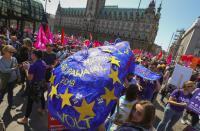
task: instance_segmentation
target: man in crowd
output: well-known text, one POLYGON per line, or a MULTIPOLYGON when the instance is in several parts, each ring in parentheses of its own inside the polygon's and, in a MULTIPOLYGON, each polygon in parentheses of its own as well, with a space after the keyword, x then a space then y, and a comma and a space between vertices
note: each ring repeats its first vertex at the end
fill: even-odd
POLYGON ((43 55, 43 59, 46 63, 47 66, 46 67, 47 71, 46 69, 46 77, 45 75, 46 79, 45 77, 47 86, 47 88, 49 84, 49 80, 51 76, 51 72, 54 67, 55 67, 56 63, 56 55, 53 51, 52 53, 53 49, 53 44, 46 44, 46 50, 43 55))
POLYGON ((17 52, 12 56, 17 57, 17 55, 21 47, 21 44, 18 40, 17 42, 17 38, 14 34, 13 37, 12 35, 9 41, 8 39, 8 44, 13 46, 16 50, 17 52))

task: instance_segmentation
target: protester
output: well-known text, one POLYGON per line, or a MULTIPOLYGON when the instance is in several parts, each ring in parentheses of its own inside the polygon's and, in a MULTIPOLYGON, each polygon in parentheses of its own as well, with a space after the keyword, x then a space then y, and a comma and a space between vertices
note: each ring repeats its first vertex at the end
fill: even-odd
POLYGON ((64 51, 64 48, 60 46, 59 49, 58 53, 57 54, 57 60, 60 61, 65 60, 63 59, 67 56, 66 55, 64 51))
POLYGON ((9 106, 8 107, 13 109, 16 107, 13 104, 13 90, 16 84, 16 82, 19 82, 21 78, 20 79, 20 74, 19 69, 21 66, 22 65, 18 65, 18 63, 15 57, 12 57, 12 56, 16 51, 14 47, 10 45, 5 45, 2 50, 3 56, 0 56, 0 69, 1 87, 3 89, 0 89, 0 100, 1 102, 4 96, 6 92, 7 94, 8 92, 8 102, 9 106))
MULTIPOLYGON (((183 115, 183 119, 182 117, 181 122, 182 124, 186 124, 187 122, 188 125, 192 125, 194 128, 195 126, 199 121, 199 115, 194 112, 189 110, 190 109, 186 109, 186 110, 183 115), (189 121, 188 116, 189 115, 191 115, 191 122, 189 121)), ((197 86, 196 89, 192 92, 192 96, 193 95, 200 90, 197 86)))
MULTIPOLYGON (((129 115, 132 108, 134 104, 135 105, 137 101, 137 94, 139 90, 138 89, 137 85, 135 85, 133 84, 128 87, 126 92, 125 95, 120 97, 119 102, 119 112, 117 112, 117 108, 116 106, 115 112, 111 117, 114 121, 118 123, 122 123, 126 121, 128 117, 128 113, 129 115)), ((108 128, 110 130, 116 130, 117 126, 115 123, 110 124, 108 128)))
MULTIPOLYGON (((31 62, 31 54, 32 46, 33 44, 31 39, 27 38, 23 40, 23 45, 19 52, 18 56, 17 58, 19 63, 22 64, 24 62, 31 62)), ((27 87, 24 93, 25 94, 20 95, 23 97, 26 96, 29 88, 28 85, 29 87, 29 81, 28 81, 24 70, 22 68, 20 69, 21 79, 22 89, 26 88, 25 87, 24 81, 25 82, 26 80, 26 87, 27 87)))
POLYGON ((41 58, 45 61, 46 65, 46 70, 47 68, 45 76, 47 87, 49 84, 49 80, 51 76, 51 72, 54 67, 55 67, 56 63, 56 55, 53 51, 52 53, 53 49, 53 45, 51 44, 46 44, 46 50, 43 55, 43 58, 41 58))
POLYGON ((173 92, 173 91, 176 87, 174 85, 170 84, 172 74, 174 70, 174 66, 172 67, 171 67, 166 71, 164 76, 163 79, 164 88, 161 90, 161 97, 160 101, 163 103, 164 103, 164 99, 167 95, 169 93, 173 92))
POLYGON ((28 119, 32 111, 32 106, 34 101, 38 101, 38 99, 40 99, 41 105, 41 109, 39 110, 38 111, 43 114, 45 113, 45 100, 44 95, 45 79, 46 63, 40 59, 42 59, 42 51, 37 49, 36 49, 31 52, 31 57, 33 61, 33 62, 30 66, 30 68, 29 69, 28 64, 24 63, 23 65, 28 79, 31 83, 30 82, 30 87, 26 109, 25 117, 21 118, 18 119, 17 122, 22 124, 26 124, 28 123, 28 119))
POLYGON ((6 44, 6 40, 5 42, 6 38, 4 35, 0 35, 0 57, 2 54, 2 49, 6 44))
POLYGON ((21 47, 21 44, 18 40, 17 42, 17 38, 14 34, 13 37, 12 35, 9 41, 8 39, 8 44, 13 46, 17 51, 19 51, 21 47))
POLYGON ((141 100, 143 101, 138 101, 133 107, 131 111, 127 120, 126 119, 126 123, 124 123, 115 131, 142 131, 140 130, 147 131, 153 131, 153 123, 155 116, 155 109, 154 105, 150 102, 149 101, 145 101, 141 100))
POLYGON ((172 129, 172 128, 181 117, 183 114, 184 109, 186 105, 189 101, 192 95, 193 94, 191 94, 194 89, 195 85, 192 81, 186 81, 188 82, 184 82, 182 89, 177 89, 172 92, 168 101, 168 103, 164 111, 164 116, 162 120, 160 122, 157 128, 157 131, 168 131, 172 129))

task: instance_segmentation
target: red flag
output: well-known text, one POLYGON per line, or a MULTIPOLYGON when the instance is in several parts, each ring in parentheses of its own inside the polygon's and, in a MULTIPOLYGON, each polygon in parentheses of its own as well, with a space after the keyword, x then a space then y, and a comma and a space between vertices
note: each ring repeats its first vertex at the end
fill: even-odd
POLYGON ((158 59, 160 59, 161 58, 163 54, 163 50, 162 49, 160 53, 157 58, 158 59))
POLYGON ((171 52, 167 59, 167 65, 169 65, 171 63, 172 59, 172 52, 171 52))
POLYGON ((45 28, 45 36, 47 36, 47 31, 48 27, 46 23, 45 28))
POLYGON ((61 43, 60 46, 64 46, 64 38, 65 34, 64 33, 64 29, 62 29, 61 39, 61 43))

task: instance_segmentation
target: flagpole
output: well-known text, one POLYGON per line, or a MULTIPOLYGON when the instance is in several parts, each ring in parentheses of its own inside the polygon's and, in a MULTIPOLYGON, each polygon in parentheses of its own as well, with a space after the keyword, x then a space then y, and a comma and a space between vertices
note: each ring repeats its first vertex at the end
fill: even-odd
POLYGON ((175 33, 173 33, 171 37, 171 39, 168 45, 167 53, 168 52, 167 54, 169 55, 169 49, 173 38, 175 33))

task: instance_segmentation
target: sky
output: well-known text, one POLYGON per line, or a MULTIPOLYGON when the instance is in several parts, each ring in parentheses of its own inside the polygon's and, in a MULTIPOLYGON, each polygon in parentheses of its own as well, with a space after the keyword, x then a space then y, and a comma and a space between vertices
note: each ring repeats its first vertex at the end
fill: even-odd
MULTIPOLYGON (((194 22, 200 15, 200 10, 199 6, 200 4, 200 0, 154 0, 156 1, 156 7, 158 7, 161 2, 162 1, 161 20, 160 18, 158 33, 156 38, 155 43, 161 46, 164 50, 168 50, 168 45, 172 43, 173 41, 174 40, 170 41, 174 32, 175 34, 177 30, 183 29, 187 30, 194 22)), ((118 5, 119 8, 137 8, 140 0, 106 0, 106 5, 118 5)), ((87 0, 60 0, 61 5, 61 7, 72 8, 77 7, 81 7, 85 8, 87 3, 87 0)), ((55 14, 59 1, 59 0, 51 0, 50 4, 48 1, 47 6, 47 12, 53 14, 55 14)), ((142 0, 140 8, 147 8, 151 0, 142 0)), ((44 6, 44 0, 40 0, 43 4, 44 6)))

